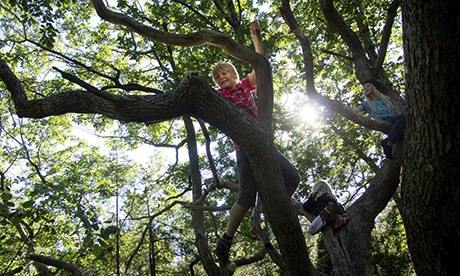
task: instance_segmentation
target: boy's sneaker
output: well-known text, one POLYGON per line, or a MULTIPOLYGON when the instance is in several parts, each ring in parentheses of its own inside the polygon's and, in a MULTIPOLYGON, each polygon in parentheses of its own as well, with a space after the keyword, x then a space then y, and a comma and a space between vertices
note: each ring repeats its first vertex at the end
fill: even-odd
POLYGON ((393 144, 389 139, 385 139, 380 142, 380 143, 383 149, 383 151, 386 157, 391 160, 393 158, 392 154, 393 144))
POLYGON ((218 240, 215 252, 220 262, 225 263, 226 263, 229 261, 230 253, 230 249, 232 244, 232 240, 228 238, 224 235, 223 237, 218 240))

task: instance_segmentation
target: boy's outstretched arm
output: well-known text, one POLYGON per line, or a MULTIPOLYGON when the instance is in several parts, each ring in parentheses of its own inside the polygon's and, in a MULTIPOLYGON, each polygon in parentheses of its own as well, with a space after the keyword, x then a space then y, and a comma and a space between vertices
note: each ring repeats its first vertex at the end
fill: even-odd
MULTIPOLYGON (((256 52, 263 55, 265 54, 265 50, 262 43, 261 33, 261 29, 258 23, 258 21, 251 22, 250 29, 251 36, 255 49, 256 52)), ((254 69, 248 74, 248 76, 249 80, 252 85, 256 85, 256 75, 254 69)))

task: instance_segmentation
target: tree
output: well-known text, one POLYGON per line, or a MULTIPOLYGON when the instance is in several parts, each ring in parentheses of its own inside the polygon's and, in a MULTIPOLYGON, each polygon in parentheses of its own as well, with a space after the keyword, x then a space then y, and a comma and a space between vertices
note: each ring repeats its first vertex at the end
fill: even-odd
POLYGON ((404 45, 407 95, 409 104, 408 129, 406 133, 405 153, 402 189, 402 214, 407 233, 409 247, 417 275, 451 275, 457 270, 453 255, 460 242, 458 229, 459 223, 458 213, 460 189, 455 178, 459 167, 459 126, 457 120, 459 103, 458 88, 459 70, 458 66, 460 57, 457 45, 460 38, 458 28, 460 15, 458 2, 454 1, 437 2, 431 1, 420 3, 416 1, 403 1, 403 9, 404 45))
MULTIPOLYGON (((150 128, 183 115, 190 160, 189 179, 184 175, 176 177, 180 182, 189 184, 193 192, 192 204, 176 201, 153 213, 148 196, 144 208, 138 195, 132 195, 133 203, 128 213, 135 223, 131 227, 143 230, 139 238, 124 233, 120 240, 134 248, 127 259, 126 270, 136 265, 137 255, 145 254, 143 246, 148 233, 150 269, 156 265, 155 249, 160 245, 156 234, 161 234, 161 227, 155 228, 156 218, 178 204, 192 208, 192 226, 195 231, 194 241, 199 255, 191 261, 191 267, 200 260, 209 275, 218 273, 210 255, 207 229, 211 229, 202 213, 204 200, 211 202, 208 195, 214 188, 203 191, 196 152, 193 124, 187 116, 193 116, 201 125, 203 135, 207 136, 203 121, 215 126, 241 145, 251 159, 266 214, 278 243, 283 259, 278 265, 287 275, 312 275, 316 272, 310 263, 299 223, 282 187, 279 168, 273 158, 272 141, 273 87, 298 86, 287 81, 295 78, 288 74, 281 80, 272 81, 271 64, 288 65, 275 59, 270 61, 243 46, 246 41, 244 22, 249 21, 242 11, 244 7, 250 15, 258 10, 243 2, 237 8, 231 0, 225 5, 220 1, 193 3, 178 1, 170 4, 159 1, 137 6, 119 0, 117 8, 122 14, 106 8, 102 1, 91 1, 100 18, 110 23, 101 22, 96 30, 86 29, 91 17, 92 8, 83 3, 71 1, 20 3, 25 16, 12 13, 11 18, 23 24, 24 35, 12 29, 5 30, 10 44, 18 48, 13 57, 1 57, 0 62, 0 75, 11 95, 18 115, 22 117, 40 118, 67 113, 96 114, 96 123, 103 126, 106 117, 126 122, 148 123, 150 128), (204 75, 210 62, 223 57, 220 52, 204 45, 216 46, 232 56, 253 66, 257 72, 260 116, 257 122, 215 95, 204 79, 195 74, 182 75, 192 67, 204 75), (70 66, 54 65, 54 79, 37 88, 19 72, 14 73, 6 63, 13 64, 16 72, 29 51, 27 45, 32 45, 39 54, 33 72, 42 72, 51 56, 70 66), (97 44, 98 51, 69 48, 58 42, 65 34, 73 43, 97 44), (150 57, 154 75, 149 75, 137 65, 148 63, 144 57, 150 57), (72 17, 66 16, 63 8, 70 8, 72 17), (201 31, 203 25, 214 30, 201 31), (40 91, 31 97, 30 91, 40 91), (136 91, 156 94, 150 95, 141 94, 136 91), (134 221, 133 212, 139 215, 134 221), (21 74, 22 82, 15 76, 21 74), (232 34, 234 40, 224 33, 232 34)), ((391 100, 403 106, 404 102, 396 90, 402 79, 401 74, 392 74, 391 70, 398 70, 398 63, 385 62, 395 19, 398 15, 399 1, 375 1, 366 6, 360 1, 341 3, 324 0, 319 5, 304 2, 305 7, 292 12, 289 1, 282 1, 281 12, 286 24, 281 23, 278 11, 269 14, 270 27, 274 34, 266 37, 270 49, 288 53, 297 71, 305 75, 307 95, 330 111, 328 140, 335 141, 334 135, 345 141, 346 145, 332 150, 338 157, 323 158, 303 156, 306 163, 304 170, 317 170, 319 175, 325 175, 344 186, 351 182, 359 184, 356 171, 360 171, 367 184, 356 189, 365 191, 351 198, 347 209, 353 220, 344 230, 334 235, 331 230, 325 230, 325 240, 335 272, 341 275, 372 275, 375 266, 371 261, 371 234, 376 216, 382 211, 393 196, 399 183, 402 147, 397 148, 396 160, 383 162, 381 168, 375 164, 375 150, 363 151, 362 146, 377 138, 352 125, 380 131, 388 130, 388 124, 354 114, 343 102, 350 102, 346 95, 329 93, 339 87, 359 91, 354 83, 363 82, 370 77, 385 81, 391 100), (330 82, 319 80, 319 75, 349 79, 332 86, 330 82), (286 25, 297 40, 276 33, 286 33, 286 25), (341 64, 342 70, 330 69, 331 61, 341 64), (309 38, 316 35, 323 40, 311 43, 309 38), (296 53, 297 43, 301 43, 302 55, 296 53), (346 163, 339 174, 340 165, 333 169, 327 167, 346 163), (344 152, 358 157, 340 161, 349 157, 344 152), (300 25, 294 17, 302 17, 300 25), (319 161, 317 166, 308 160, 319 161), (372 42, 381 37, 379 44, 372 42), (328 50, 320 49, 327 44, 328 50)), ((216 187, 222 187, 215 165, 210 164, 216 187)), ((131 125, 126 127, 126 131, 135 135, 143 130, 131 125)), ((250 260, 260 260, 267 251, 261 250, 250 260)), ((407 231, 418 220, 405 219, 407 231)), ((104 232, 106 237, 121 230, 111 228, 104 232)), ((275 116, 275 123, 279 126, 286 122, 275 116)), ((79 219, 84 220, 86 208, 82 208, 79 219)), ((412 205, 403 204, 405 210, 412 210, 412 205)), ((237 265, 252 261, 237 260, 237 265)), ((186 193, 190 188, 185 188, 178 196, 186 193)), ((181 232, 182 238, 192 238, 181 232)), ((356 102, 358 97, 354 95, 351 102, 356 102)), ((408 235, 410 243, 415 237, 408 235)), ((408 158, 402 155, 403 164, 408 158)), ((299 153, 304 150, 297 145, 299 153)), ((236 65, 243 68, 243 62, 236 65)))

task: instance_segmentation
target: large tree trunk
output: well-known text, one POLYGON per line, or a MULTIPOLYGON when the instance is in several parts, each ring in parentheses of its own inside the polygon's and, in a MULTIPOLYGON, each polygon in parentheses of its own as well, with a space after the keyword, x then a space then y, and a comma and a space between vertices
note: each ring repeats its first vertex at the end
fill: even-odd
POLYGON ((460 4, 458 0, 443 1, 433 0, 427 1, 405 0, 403 6, 404 45, 406 68, 406 83, 409 107, 408 126, 405 136, 406 157, 403 164, 402 203, 402 214, 408 238, 408 244, 416 272, 420 275, 454 275, 458 268, 455 258, 460 241, 459 221, 460 187, 458 181, 460 158, 459 146, 460 142, 459 101, 460 76, 458 66, 460 59, 459 45, 460 41, 460 4))

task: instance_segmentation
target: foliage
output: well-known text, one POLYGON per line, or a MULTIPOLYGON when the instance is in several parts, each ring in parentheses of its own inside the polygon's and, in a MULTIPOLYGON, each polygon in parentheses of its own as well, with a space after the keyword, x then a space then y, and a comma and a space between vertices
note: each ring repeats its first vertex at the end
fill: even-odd
POLYGON ((372 258, 377 266, 377 275, 414 275, 413 269, 411 263, 410 257, 407 246, 405 232, 403 226, 401 217, 395 204, 391 204, 387 209, 386 214, 382 214, 383 216, 382 221, 375 230, 374 237, 372 242, 373 254, 372 258))
MULTIPOLYGON (((17 118, 3 87, 0 95, 1 125, 0 169, 2 178, 0 209, 0 272, 32 265, 25 255, 35 252, 77 264, 93 275, 107 275, 116 272, 117 238, 119 234, 120 269, 127 275, 147 275, 152 264, 148 259, 154 254, 156 271, 162 275, 185 275, 198 252, 194 244, 190 210, 175 201, 191 202, 188 159, 178 145, 186 136, 181 119, 157 124, 138 124, 118 122, 96 115, 69 115, 37 120, 17 118), (76 126, 95 130, 103 142, 99 145, 71 135, 76 126), (141 164, 127 157, 129 153, 144 145, 155 154, 141 164), (177 147, 180 162, 176 164, 174 158, 161 157, 154 145, 172 152, 177 147), (26 243, 16 228, 29 226, 33 234, 33 244, 26 243), (118 197, 120 208, 116 221, 115 201, 118 197)), ((220 49, 206 46, 183 48, 162 45, 100 20, 87 1, 57 0, 12 1, 0 4, 0 54, 12 67, 22 81, 29 97, 38 99, 46 95, 82 89, 61 77, 52 67, 74 74, 89 83, 117 94, 144 94, 153 92, 124 90, 116 85, 137 83, 149 90, 171 91, 188 71, 195 71, 209 80, 209 70, 214 63, 223 60, 232 60, 242 75, 250 71, 248 65, 225 55, 220 49)), ((317 107, 319 126, 313 126, 299 120, 296 114, 312 102, 303 96, 304 82, 300 75, 302 62, 297 42, 289 32, 276 7, 278 1, 239 1, 233 12, 238 20, 230 24, 231 9, 220 10, 210 1, 148 1, 110 1, 115 9, 156 28, 182 34, 208 29, 224 32, 251 48, 247 27, 254 16, 259 19, 269 60, 273 68, 276 105, 274 114, 275 144, 294 163, 301 173, 302 183, 294 197, 301 201, 306 199, 313 183, 319 179, 327 179, 345 205, 357 198, 355 191, 361 192, 374 172, 356 153, 362 152, 377 164, 382 157, 377 145, 380 134, 366 130, 317 107), (290 97, 298 97, 292 107, 283 103, 290 97)), ((293 7, 307 35, 313 39, 317 88, 323 94, 352 106, 361 100, 361 92, 350 61, 339 56, 349 54, 342 40, 327 28, 317 0, 296 2, 293 7)), ((380 273, 409 273, 406 244, 397 239, 404 233, 398 216, 392 213, 387 216, 398 223, 379 222, 385 230, 376 234, 373 250, 380 273)), ((365 13, 356 14, 353 5, 337 1, 339 11, 356 31, 356 20, 366 21, 375 42, 379 40, 388 1, 361 1, 365 13)), ((212 152, 220 180, 237 182, 232 142, 210 126, 212 152)), ((400 89, 403 77, 400 53, 401 45, 401 29, 398 21, 392 40, 392 51, 385 63, 391 73, 388 78, 400 89)), ((253 237, 247 218, 241 226, 234 253, 234 257, 250 257, 261 246, 253 237)), ((227 212, 206 212, 204 222, 211 249, 226 222, 227 212)), ((239 268, 237 275, 276 275, 277 269, 267 255, 261 262, 239 268)), ((222 189, 211 190, 206 202, 210 206, 231 206, 237 195, 222 189)), ((204 152, 205 139, 201 131, 197 131, 204 189, 211 189, 210 166, 204 152)), ((200 265, 195 265, 195 271, 204 271, 200 265)))

